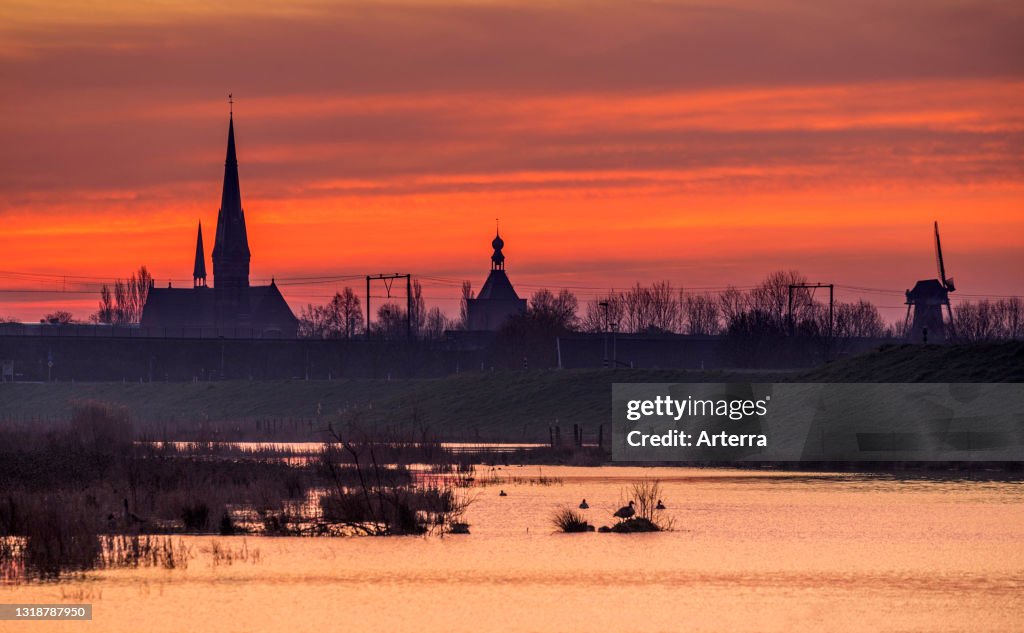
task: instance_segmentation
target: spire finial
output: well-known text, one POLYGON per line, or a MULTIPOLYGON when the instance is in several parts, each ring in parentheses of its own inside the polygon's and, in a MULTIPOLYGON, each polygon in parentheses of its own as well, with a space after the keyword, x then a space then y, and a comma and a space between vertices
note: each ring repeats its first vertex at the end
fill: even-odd
POLYGON ((492 270, 502 270, 504 267, 504 257, 502 250, 504 243, 499 232, 498 218, 496 218, 496 234, 491 244, 494 251, 491 258, 492 260, 492 270))
POLYGON ((229 93, 228 97, 229 105, 229 116, 233 116, 233 94, 229 93))

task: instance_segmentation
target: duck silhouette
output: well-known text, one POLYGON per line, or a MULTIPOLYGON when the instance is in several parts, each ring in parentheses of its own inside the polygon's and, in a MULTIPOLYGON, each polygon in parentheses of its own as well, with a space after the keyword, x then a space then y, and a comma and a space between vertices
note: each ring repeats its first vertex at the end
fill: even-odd
POLYGON ((584 498, 580 504, 578 505, 579 509, 589 509, 589 506, 585 498, 584 498))

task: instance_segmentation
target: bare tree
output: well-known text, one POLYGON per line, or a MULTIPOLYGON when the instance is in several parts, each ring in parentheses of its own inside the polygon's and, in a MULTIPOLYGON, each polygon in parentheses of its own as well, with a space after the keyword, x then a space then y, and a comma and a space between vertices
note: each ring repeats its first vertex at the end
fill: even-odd
POLYGON ((740 317, 746 313, 749 305, 749 297, 735 287, 729 286, 726 290, 721 293, 718 298, 719 312, 726 328, 737 321, 740 317))
POLYGON ((648 329, 652 323, 651 296, 649 290, 638 283, 620 296, 623 306, 623 317, 621 330, 625 332, 638 332, 648 329))
MULTIPOLYGON (((752 290, 749 296, 749 308, 767 314, 775 324, 780 326, 788 324, 788 314, 790 291, 790 285, 807 283, 807 279, 796 270, 771 272, 760 284, 752 290)), ((792 306, 794 323, 809 320, 813 317, 813 303, 811 291, 805 288, 795 288, 792 293, 793 301, 792 306)))
POLYGON ((1016 340, 1024 337, 1024 301, 1018 297, 1000 299, 996 304, 996 309, 1001 326, 1000 330, 1001 338, 1012 340, 1016 340))
POLYGON ((544 322, 556 329, 574 330, 578 324, 577 312, 578 308, 578 301, 575 295, 567 289, 563 289, 556 295, 547 289, 542 289, 535 292, 530 301, 528 313, 534 320, 544 322))
POLYGON ((412 284, 412 295, 410 298, 410 304, 411 330, 414 337, 419 335, 420 331, 425 324, 427 311, 422 292, 422 286, 418 280, 414 280, 412 284))
POLYGON ((905 339, 909 336, 910 322, 903 319, 898 319, 888 325, 885 329, 884 337, 896 339, 905 339))
POLYGON ((115 311, 112 295, 108 284, 103 284, 100 292, 101 296, 99 304, 98 311, 89 319, 95 322, 107 324, 112 323, 114 319, 115 311))
POLYGON ((300 310, 299 318, 298 333, 299 338, 308 338, 319 339, 326 338, 325 310, 323 306, 316 306, 308 304, 300 310))
POLYGON ((385 303, 378 308, 377 313, 377 322, 372 330, 386 339, 406 339, 407 331, 406 311, 402 309, 399 305, 392 303, 385 303))
POLYGON ((675 332, 681 330, 681 316, 680 293, 676 292, 669 281, 662 281, 653 284, 649 291, 649 312, 650 320, 649 329, 655 329, 667 332, 675 332))
POLYGON ((364 320, 360 299, 350 287, 346 287, 343 291, 336 293, 327 304, 320 306, 309 304, 300 311, 299 322, 299 336, 305 338, 315 338, 334 339, 339 338, 350 339, 358 336, 362 329, 364 320))
POLYGON ((147 299, 149 290, 153 283, 153 278, 145 266, 141 266, 138 271, 126 280, 119 279, 114 282, 112 294, 109 287, 105 283, 100 290, 101 297, 98 311, 90 319, 96 322, 121 325, 139 322, 147 299))
POLYGON ((468 301, 475 298, 475 294, 472 290, 471 281, 463 280, 461 288, 460 310, 459 321, 459 326, 461 330, 469 330, 468 301))
POLYGON ((710 294, 686 294, 682 297, 682 306, 684 330, 689 335, 715 335, 721 330, 720 319, 720 304, 710 294))
POLYGON ((438 340, 443 338, 446 331, 450 329, 452 324, 440 308, 434 307, 427 312, 424 326, 421 330, 421 336, 426 339, 431 340, 438 340))
MULTIPOLYGON (((877 308, 871 303, 863 299, 853 303, 836 303, 834 309, 833 336, 841 338, 882 338, 885 334, 885 325, 877 308)), ((827 309, 823 309, 824 317, 827 322, 827 309)))
POLYGON ((961 339, 968 342, 981 342, 992 341, 1000 338, 1001 318, 995 304, 987 299, 983 299, 975 303, 965 301, 957 305, 953 311, 956 336, 961 339))
POLYGON ((356 294, 351 287, 345 287, 342 292, 336 294, 327 306, 327 321, 329 328, 329 337, 351 339, 358 335, 362 329, 364 320, 360 298, 356 294))
POLYGON ((623 312, 624 306, 620 294, 611 290, 607 296, 597 298, 587 303, 586 312, 580 323, 580 330, 594 333, 607 332, 618 328, 623 319, 623 312))

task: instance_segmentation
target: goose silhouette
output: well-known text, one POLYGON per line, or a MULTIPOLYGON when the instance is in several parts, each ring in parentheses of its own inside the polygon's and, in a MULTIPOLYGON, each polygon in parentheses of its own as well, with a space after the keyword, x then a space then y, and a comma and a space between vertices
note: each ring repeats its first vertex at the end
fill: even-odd
POLYGON ((662 502, 659 498, 656 507, 657 510, 662 510, 666 509, 666 507, 662 502))
POLYGON ((612 515, 623 520, 631 518, 635 515, 634 502, 631 500, 628 505, 621 507, 612 515))
POLYGON ((584 498, 580 504, 578 505, 579 509, 589 509, 589 506, 585 498, 584 498))

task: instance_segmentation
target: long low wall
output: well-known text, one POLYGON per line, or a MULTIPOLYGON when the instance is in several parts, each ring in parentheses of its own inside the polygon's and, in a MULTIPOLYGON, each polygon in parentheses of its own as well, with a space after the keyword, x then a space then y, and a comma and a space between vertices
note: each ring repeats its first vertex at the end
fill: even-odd
POLYGON ((268 338, 279 339, 281 335, 273 335, 261 329, 238 327, 231 328, 169 327, 142 327, 138 325, 119 325, 84 323, 67 323, 61 324, 39 323, 0 323, 0 336, 22 336, 80 338, 140 338, 207 339, 232 338, 241 339, 268 338))
POLYGON ((612 366, 642 369, 670 369, 710 370, 730 368, 762 368, 769 369, 813 367, 844 356, 859 354, 892 342, 888 339, 858 338, 831 341, 798 337, 764 341, 756 345, 733 341, 723 336, 711 336, 622 334, 574 334, 558 338, 558 349, 560 366, 568 369, 612 366))
POLYGON ((724 337, 621 335, 581 334, 535 341, 525 348, 493 336, 459 332, 442 341, 427 341, 168 338, 99 336, 0 335, 0 362, 5 380, 30 381, 181 381, 226 379, 429 378, 469 371, 500 369, 598 368, 612 365, 642 369, 804 368, 875 348, 888 341, 873 339, 844 340, 825 347, 821 341, 805 339, 781 339, 754 350, 736 349, 735 343, 724 337))
POLYGON ((440 343, 369 341, 203 339, 159 339, 155 338, 0 336, 0 362, 13 364, 14 379, 20 381, 175 381, 230 379, 432 377, 445 375, 479 364, 472 352, 451 351, 440 343))

